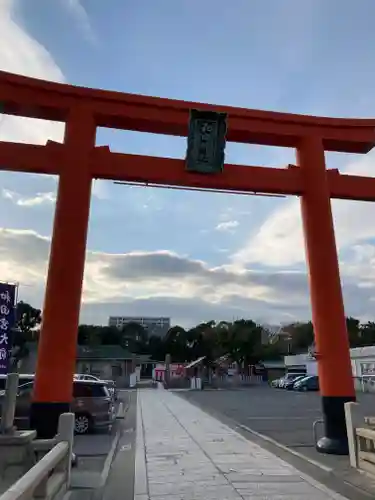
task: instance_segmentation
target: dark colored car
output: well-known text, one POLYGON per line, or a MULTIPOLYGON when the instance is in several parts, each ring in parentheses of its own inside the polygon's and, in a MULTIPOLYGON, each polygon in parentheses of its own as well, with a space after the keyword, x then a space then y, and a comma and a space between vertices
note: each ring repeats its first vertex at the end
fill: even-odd
MULTIPOLYGON (((85 434, 99 428, 105 428, 110 429, 114 423, 116 416, 113 398, 110 394, 106 383, 94 381, 81 381, 75 380, 73 383, 73 391, 72 412, 75 413, 75 434, 85 434)), ((30 405, 32 396, 33 382, 30 382, 23 385, 19 386, 15 414, 15 426, 21 429, 27 429, 29 424, 29 419, 30 405)), ((0 396, 0 405, 4 396, 0 396)))
POLYGON ((295 383, 302 379, 306 377, 306 375, 298 375, 294 378, 292 378, 284 382, 284 389, 291 390, 293 390, 295 383))
POLYGON ((312 376, 307 376, 296 382, 295 383, 293 389, 297 391, 318 391, 319 389, 319 380, 318 376, 314 375, 310 375, 312 376))

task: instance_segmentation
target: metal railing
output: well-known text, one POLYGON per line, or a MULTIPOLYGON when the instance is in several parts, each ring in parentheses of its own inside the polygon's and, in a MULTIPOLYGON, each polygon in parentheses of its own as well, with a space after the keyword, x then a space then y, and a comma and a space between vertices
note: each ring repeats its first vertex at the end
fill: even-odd
MULTIPOLYGON (((50 451, 42 458, 24 475, 0 496, 0 500, 30 500, 36 498, 40 500, 54 499, 56 497, 60 497, 68 490, 70 485, 71 465, 72 450, 74 431, 74 413, 65 413, 60 416, 59 422, 58 433, 55 439, 56 443, 50 451)), ((49 445, 46 441, 43 445, 49 445)))
POLYGON ((324 420, 322 419, 318 419, 313 422, 313 436, 314 444, 316 447, 319 439, 318 432, 318 427, 324 425, 324 420))

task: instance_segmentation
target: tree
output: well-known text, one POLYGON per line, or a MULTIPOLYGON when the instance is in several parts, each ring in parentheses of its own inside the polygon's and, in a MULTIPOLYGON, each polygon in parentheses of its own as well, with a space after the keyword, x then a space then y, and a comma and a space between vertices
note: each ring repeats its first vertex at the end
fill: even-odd
POLYGON ((180 326, 176 325, 176 326, 170 328, 167 333, 163 340, 165 348, 165 354, 170 354, 172 359, 177 362, 181 362, 190 361, 190 354, 188 346, 188 339, 186 330, 180 326))
POLYGON ((360 346, 362 345, 360 335, 360 322, 358 319, 351 317, 347 317, 346 319, 346 323, 349 341, 350 347, 355 347, 360 346))
POLYGON ((119 344, 121 336, 119 329, 113 326, 103 326, 101 327, 100 328, 100 332, 98 332, 100 336, 102 345, 114 345, 119 344))
POLYGON ((264 362, 265 361, 274 361, 282 359, 284 355, 282 348, 276 343, 272 344, 262 345, 260 350, 259 359, 264 362))
POLYGON ((191 360, 197 359, 201 357, 205 357, 205 364, 208 364, 212 359, 215 346, 217 342, 217 334, 215 328, 215 321, 208 321, 210 322, 200 324, 188 330, 186 335, 187 341, 187 357, 191 360))
POLYGON ((357 346, 368 346, 375 345, 375 323, 370 321, 366 323, 365 324, 359 325, 358 337, 357 346))
POLYGON ((35 308, 29 304, 21 301, 16 305, 16 325, 20 332, 22 332, 23 337, 30 341, 35 339, 37 335, 42 318, 41 314, 41 310, 35 308))
POLYGON ((27 343, 38 339, 40 323, 42 318, 40 309, 37 309, 27 303, 20 301, 16 306, 16 320, 15 327, 13 330, 12 366, 15 368, 21 359, 28 355, 27 343))
POLYGON ((147 341, 147 332, 144 327, 140 324, 135 322, 129 322, 122 327, 120 334, 120 345, 125 348, 134 353, 140 353, 143 347, 147 341))
POLYGON ((306 352, 309 347, 313 344, 314 340, 314 335, 313 326, 311 321, 305 323, 297 322, 283 327, 283 331, 289 335, 289 339, 287 341, 289 345, 288 349, 286 354, 297 354, 302 352, 306 352))
POLYGON ((108 327, 104 327, 95 325, 79 325, 78 330, 78 337, 77 341, 78 345, 84 345, 92 347, 98 346, 103 344, 104 337, 103 332, 108 327))
POLYGON ((166 352, 165 347, 165 343, 161 337, 153 335, 148 340, 148 354, 150 354, 151 359, 154 360, 158 360, 160 361, 165 360, 166 352))
POLYGON ((244 364, 248 365, 257 363, 260 359, 262 351, 261 349, 262 343, 262 327, 251 320, 237 320, 227 329, 222 344, 224 349, 236 363, 240 366, 244 364))
MULTIPOLYGON (((314 342, 314 334, 312 322, 296 322, 283 327, 283 335, 279 334, 279 340, 275 343, 264 345, 262 343, 264 328, 250 319, 242 319, 232 322, 224 321, 216 322, 212 320, 200 323, 187 330, 178 325, 171 327, 164 338, 152 336, 148 339, 147 331, 139 324, 134 322, 126 324, 121 331, 113 327, 90 325, 80 325, 78 331, 78 343, 86 345, 111 344, 121 345, 135 354, 149 354, 153 360, 164 360, 166 354, 170 354, 173 362, 189 362, 201 357, 205 357, 204 363, 208 365, 222 356, 227 355, 240 366, 255 364, 261 361, 280 359, 284 355, 306 352, 314 342)), ((347 317, 347 326, 351 347, 370 345, 375 345, 375 322, 370 322, 362 324, 355 318, 347 317)), ((40 321, 40 311, 34 309, 28 305, 22 305, 23 310, 26 314, 23 318, 24 332, 28 332, 25 337, 34 336, 40 321)))
POLYGON ((169 329, 164 338, 165 343, 172 343, 177 341, 179 337, 182 337, 186 335, 186 333, 185 329, 178 325, 175 325, 169 329))

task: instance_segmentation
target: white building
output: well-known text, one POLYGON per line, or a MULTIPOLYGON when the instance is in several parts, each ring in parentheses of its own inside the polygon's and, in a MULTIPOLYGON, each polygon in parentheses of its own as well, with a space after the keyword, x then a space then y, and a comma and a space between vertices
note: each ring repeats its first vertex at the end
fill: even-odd
MULTIPOLYGON (((375 391, 375 346, 351 348, 350 353, 353 377, 355 378, 357 390, 375 391)), ((286 356, 284 358, 286 369, 295 368, 305 368, 308 375, 316 375, 318 371, 317 361, 308 354, 302 354, 286 356)))
POLYGON ((286 369, 297 368, 305 369, 308 376, 309 375, 317 375, 317 363, 315 359, 311 358, 307 352, 303 354, 293 355, 289 355, 284 357, 284 361, 286 369))
POLYGON ((160 317, 120 316, 110 316, 108 321, 109 326, 113 326, 120 329, 125 325, 131 323, 137 323, 144 327, 147 332, 149 336, 155 335, 156 336, 162 337, 166 334, 170 327, 170 317, 160 317))

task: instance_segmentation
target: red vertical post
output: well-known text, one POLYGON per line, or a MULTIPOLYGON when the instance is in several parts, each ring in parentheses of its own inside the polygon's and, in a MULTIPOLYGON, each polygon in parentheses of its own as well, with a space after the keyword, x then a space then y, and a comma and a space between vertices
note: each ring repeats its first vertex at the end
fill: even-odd
POLYGON ((91 112, 83 108, 77 107, 72 109, 66 125, 64 144, 61 151, 64 158, 63 169, 60 174, 56 204, 53 231, 38 353, 35 384, 30 416, 31 424, 37 431, 39 437, 53 437, 56 432, 59 415, 69 410, 72 398, 73 377, 75 370, 77 338, 84 268, 92 182, 89 166, 90 153, 95 146, 96 127, 91 112))
POLYGON ((321 139, 316 137, 307 137, 302 140, 297 152, 299 165, 304 179, 304 188, 301 204, 311 298, 312 316, 317 351, 318 371, 325 430, 325 435, 317 442, 317 450, 324 453, 339 454, 348 454, 348 449, 344 409, 344 402, 355 400, 355 394, 346 324, 332 214, 329 188, 326 169, 324 147, 321 139))

